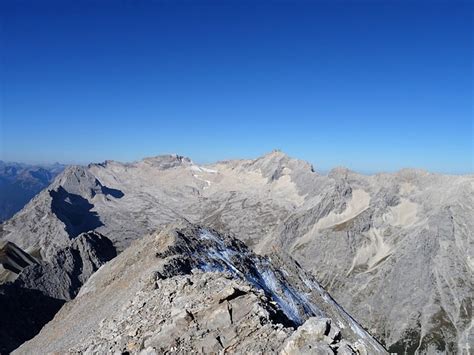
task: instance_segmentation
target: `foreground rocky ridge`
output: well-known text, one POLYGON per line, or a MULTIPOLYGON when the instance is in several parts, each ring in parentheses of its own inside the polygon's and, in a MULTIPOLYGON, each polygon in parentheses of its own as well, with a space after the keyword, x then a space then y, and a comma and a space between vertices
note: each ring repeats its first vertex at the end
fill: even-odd
POLYGON ((26 251, 45 261, 83 232, 93 229, 111 239, 118 251, 122 251, 134 240, 180 218, 184 218, 235 235, 262 255, 273 248, 287 250, 305 269, 310 270, 335 299, 390 349, 397 352, 468 352, 474 342, 472 323, 473 268, 474 194, 474 177, 438 175, 416 170, 404 170, 394 174, 361 175, 342 168, 333 170, 327 175, 320 175, 307 163, 276 151, 257 159, 226 161, 203 167, 181 156, 161 156, 127 164, 110 161, 85 167, 70 167, 13 218, 0 226, 0 239, 12 241, 26 251))
POLYGON ((191 352, 214 353, 225 351, 240 353, 268 353, 297 354, 302 352, 324 354, 364 354, 385 353, 383 347, 343 310, 316 281, 287 256, 274 254, 267 259, 252 253, 240 240, 220 235, 214 231, 183 222, 179 225, 168 227, 162 231, 138 241, 116 258, 96 272, 83 287, 76 298, 65 305, 52 321, 36 337, 19 348, 15 353, 31 353, 39 349, 45 352, 66 353, 86 352, 101 353, 121 352, 150 354, 168 352, 186 353, 191 352))

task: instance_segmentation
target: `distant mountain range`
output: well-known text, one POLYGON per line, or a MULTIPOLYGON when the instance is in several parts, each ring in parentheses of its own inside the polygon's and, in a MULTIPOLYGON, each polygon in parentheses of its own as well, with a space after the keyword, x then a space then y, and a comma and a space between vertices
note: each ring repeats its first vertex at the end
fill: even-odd
POLYGON ((65 166, 61 164, 41 165, 30 165, 26 164, 0 161, 0 223, 10 218, 35 196, 38 192, 47 187, 58 174, 64 170, 65 166))
MULTIPOLYGON (((243 342, 242 328, 233 328, 226 334, 214 333, 215 328, 203 324, 206 312, 217 318, 221 308, 206 308, 206 296, 238 279, 229 307, 238 312, 231 303, 245 290, 262 291, 269 297, 261 306, 267 310, 267 301, 288 318, 301 317, 294 327, 304 327, 309 318, 323 315, 334 320, 336 314, 324 311, 323 302, 314 303, 314 310, 306 301, 318 294, 328 301, 332 298, 364 328, 359 334, 342 322, 338 327, 352 349, 366 340, 365 350, 372 354, 377 343, 368 334, 382 343, 389 351, 399 353, 469 353, 474 343, 472 322, 474 223, 474 175, 451 176, 410 169, 391 174, 362 175, 343 168, 333 169, 326 175, 318 174, 308 163, 275 151, 253 160, 232 160, 201 166, 182 156, 170 155, 148 158, 133 163, 107 162, 85 166, 70 166, 11 219, 0 225, 0 239, 14 243, 16 248, 36 257, 43 266, 26 265, 15 287, 33 289, 50 298, 68 300, 78 293, 86 296, 76 298, 30 343, 24 346, 25 352, 47 345, 50 352, 79 351, 117 351, 137 353, 148 343, 150 353, 176 349, 185 352, 200 346, 204 340, 188 332, 187 328, 195 323, 212 334, 210 351, 219 351, 232 344, 243 351, 259 350, 257 339, 254 348, 243 342), (286 268, 292 261, 278 265, 277 260, 293 260, 319 283, 309 283, 286 268), (241 253, 247 254, 237 241, 220 236, 231 235, 242 241, 255 253, 270 256, 267 262, 252 255, 243 261, 241 253), (154 316, 159 327, 128 323, 128 319, 150 319, 154 316), (201 300, 187 313, 178 312, 188 302, 194 306, 193 293, 201 300), (120 255, 87 280, 97 268, 114 255, 115 249, 120 255), (164 234, 159 233, 183 219, 186 227, 179 226, 164 234), (195 275, 197 271, 225 273, 217 277, 195 275), (266 277, 276 269, 282 270, 278 277, 282 282, 266 277), (167 323, 179 313, 183 323, 167 323), (107 306, 116 304, 131 317, 107 306), (72 330, 85 338, 67 338, 72 330), (152 297, 153 302, 145 306, 143 297, 152 297), (74 325, 88 324, 87 331, 74 325), (164 313, 155 315, 154 308, 164 313), (182 294, 189 298, 177 299, 182 294)), ((276 352, 294 332, 289 331, 273 345, 276 352)), ((44 315, 45 320, 57 311, 57 305, 49 299, 53 313, 44 315)), ((274 330, 274 317, 267 325, 274 330)), ((12 290, 4 293, 13 301, 12 294, 12 290)), ((293 353, 306 351, 300 346, 293 353)))

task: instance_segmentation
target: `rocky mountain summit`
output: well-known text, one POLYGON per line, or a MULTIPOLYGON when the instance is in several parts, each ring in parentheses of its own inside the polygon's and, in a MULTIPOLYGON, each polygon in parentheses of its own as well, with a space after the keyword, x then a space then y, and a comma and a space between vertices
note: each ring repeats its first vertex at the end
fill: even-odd
POLYGON ((112 261, 96 272, 85 284, 76 298, 64 306, 52 321, 35 338, 21 346, 15 353, 28 354, 40 349, 45 352, 62 353, 129 353, 154 354, 170 352, 181 353, 197 352, 206 353, 230 352, 237 353, 269 353, 292 354, 308 353, 327 354, 364 354, 385 353, 383 347, 340 307, 318 283, 288 256, 273 254, 268 257, 261 257, 250 251, 240 240, 227 236, 221 236, 215 231, 182 222, 139 240, 112 261))
POLYGON ((8 240, 43 262, 51 262, 58 251, 66 247, 81 234, 93 230, 109 239, 118 252, 125 252, 132 242, 183 218, 189 221, 233 235, 263 256, 272 250, 285 250, 317 279, 335 300, 391 351, 399 353, 470 353, 474 343, 474 331, 472 325, 474 218, 474 175, 450 176, 409 169, 390 174, 362 175, 343 168, 334 169, 327 175, 320 174, 307 162, 291 158, 278 150, 254 160, 231 160, 201 167, 185 157, 171 155, 154 157, 131 163, 109 161, 99 164, 69 167, 11 219, 0 225, 0 240, 8 240))

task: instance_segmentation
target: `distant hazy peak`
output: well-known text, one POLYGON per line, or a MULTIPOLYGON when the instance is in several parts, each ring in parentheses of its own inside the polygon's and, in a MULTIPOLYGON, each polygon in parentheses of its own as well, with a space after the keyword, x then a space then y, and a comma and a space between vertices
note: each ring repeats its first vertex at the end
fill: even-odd
POLYGON ((395 174, 401 177, 407 178, 420 177, 425 177, 430 175, 434 175, 434 174, 423 169, 415 168, 404 168, 400 170, 395 174))
POLYGON ((56 175, 62 171, 64 167, 63 165, 30 165, 22 163, 8 162, 0 161, 0 222, 1 222, 11 217, 17 212, 33 197, 44 188, 49 185, 56 175))

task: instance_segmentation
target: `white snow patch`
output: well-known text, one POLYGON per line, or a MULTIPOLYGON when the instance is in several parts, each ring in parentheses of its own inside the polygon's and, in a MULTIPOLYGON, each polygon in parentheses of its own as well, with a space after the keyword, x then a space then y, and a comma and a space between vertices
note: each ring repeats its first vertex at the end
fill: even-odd
POLYGON ((199 172, 211 173, 212 174, 218 173, 218 171, 216 170, 203 167, 202 166, 192 165, 190 168, 191 170, 199 172))
POLYGON ((218 173, 218 171, 214 169, 204 168, 206 167, 200 167, 200 168, 203 172, 212 173, 218 173))

